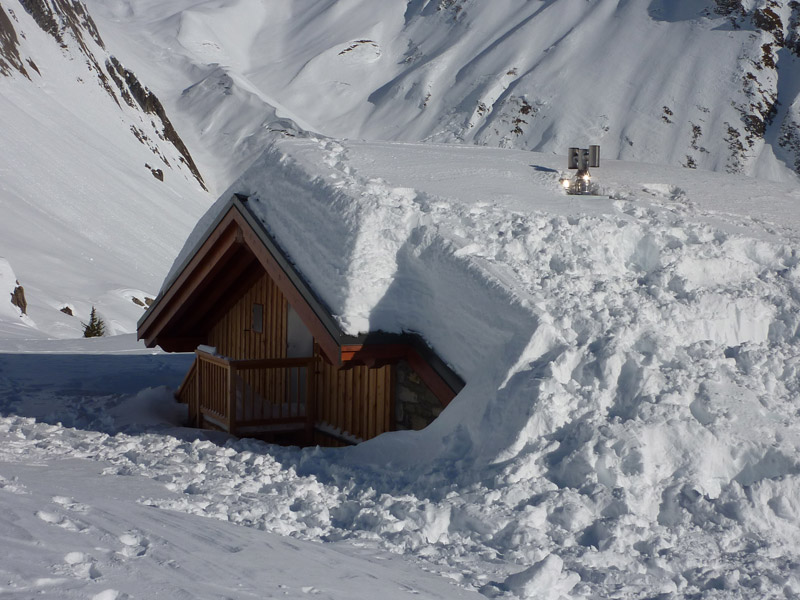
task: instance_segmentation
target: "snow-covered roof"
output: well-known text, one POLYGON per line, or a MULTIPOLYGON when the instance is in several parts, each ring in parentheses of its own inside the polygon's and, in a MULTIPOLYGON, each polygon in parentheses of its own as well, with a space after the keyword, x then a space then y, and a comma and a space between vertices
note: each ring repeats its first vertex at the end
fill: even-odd
POLYGON ((775 228, 800 226, 800 194, 793 186, 667 167, 604 161, 594 175, 603 196, 567 196, 558 182, 565 166, 563 157, 510 150, 459 146, 338 141, 314 137, 276 140, 200 221, 167 278, 168 283, 234 192, 251 197, 249 207, 320 296, 346 334, 355 335, 369 331, 420 331, 457 369, 472 373, 486 362, 484 347, 519 332, 518 322, 537 323, 542 289, 550 281, 597 279, 602 274, 624 277, 639 276, 659 266, 659 253, 670 249, 660 240, 678 221, 709 230, 718 227, 724 236, 747 234, 767 243, 777 240, 775 228), (586 237, 573 248, 563 248, 565 240, 550 229, 586 231, 586 237), (756 200, 765 224, 749 216, 756 200))

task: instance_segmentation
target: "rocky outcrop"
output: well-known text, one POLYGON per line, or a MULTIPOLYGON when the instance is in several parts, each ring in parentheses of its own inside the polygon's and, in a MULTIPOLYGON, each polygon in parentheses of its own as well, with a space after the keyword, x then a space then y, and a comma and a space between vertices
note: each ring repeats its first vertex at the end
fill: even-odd
POLYGON ((14 306, 18 307, 23 314, 27 314, 27 303, 23 286, 20 285, 19 281, 16 281, 16 286, 11 294, 11 302, 14 306))
MULTIPOLYGON (((122 99, 131 107, 139 109, 148 114, 155 116, 161 124, 160 138, 172 144, 179 151, 180 159, 192 173, 203 189, 207 189, 198 168, 192 158, 190 153, 169 119, 163 106, 155 94, 142 84, 133 72, 125 68, 116 57, 112 56, 106 61, 106 67, 111 78, 119 89, 122 99)), ((146 146, 148 140, 143 131, 133 132, 146 146)), ((161 157, 164 162, 168 164, 167 160, 161 157)))
MULTIPOLYGON (((29 79, 31 78, 25 67, 25 65, 19 52, 19 39, 13 22, 12 17, 15 19, 13 12, 6 13, 2 6, 0 6, 0 75, 9 76, 13 71, 17 71, 29 79)), ((34 70, 38 72, 38 69, 33 61, 29 60, 26 62, 34 70)))
MULTIPOLYGON (((40 29, 52 37, 65 52, 80 53, 85 59, 87 68, 96 76, 100 84, 119 107, 126 105, 149 116, 145 122, 151 122, 154 129, 148 137, 147 127, 131 126, 132 134, 146 146, 169 168, 170 162, 160 147, 157 138, 174 146, 178 154, 177 158, 192 174, 203 189, 207 189, 199 170, 186 146, 169 119, 163 106, 155 94, 142 84, 134 73, 126 68, 113 56, 104 59, 105 44, 95 23, 84 4, 78 0, 19 0, 22 7, 33 19, 40 29)), ((13 69, 30 78, 18 49, 19 39, 11 18, 0 8, 0 74, 8 75, 13 69)), ((152 174, 163 181, 163 170, 152 167, 152 174)), ((27 64, 38 72, 36 65, 28 59, 27 64)))
POLYGON ((76 0, 19 0, 24 9, 31 15, 42 30, 53 36, 62 47, 67 47, 64 36, 68 31, 76 41, 87 56, 92 54, 90 49, 85 39, 86 34, 101 48, 105 47, 104 43, 94 22, 83 3, 76 0))

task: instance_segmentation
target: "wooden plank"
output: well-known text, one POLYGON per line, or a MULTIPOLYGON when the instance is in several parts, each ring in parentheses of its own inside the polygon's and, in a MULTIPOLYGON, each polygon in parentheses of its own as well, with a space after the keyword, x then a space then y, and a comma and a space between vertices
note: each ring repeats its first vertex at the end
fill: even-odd
POLYGON ((176 395, 180 402, 189 404, 187 395, 188 389, 193 383, 197 366, 197 359, 196 357, 190 368, 187 372, 177 390, 176 395))
POLYGON ((226 359, 208 353, 201 350, 196 350, 196 355, 204 362, 219 365, 217 366, 227 367, 229 363, 226 359))
POLYGON ((306 397, 305 402, 306 424, 306 442, 309 444, 313 443, 314 430, 314 426, 316 422, 316 404, 315 381, 315 369, 313 361, 306 369, 306 397))
POLYGON ((364 399, 364 384, 363 386, 364 371, 364 367, 357 367, 352 370, 353 376, 354 395, 357 399, 357 411, 358 432, 356 435, 362 439, 366 437, 367 428, 365 404, 364 399))
POLYGON ((234 365, 229 365, 227 372, 228 385, 227 404, 227 414, 228 432, 232 435, 236 435, 236 417, 237 419, 236 408, 237 385, 236 368, 234 365))
POLYGON ((339 379, 339 391, 347 405, 347 416, 343 430, 352 435, 356 435, 355 404, 356 402, 353 396, 353 371, 337 371, 339 379))
POLYGON ((200 410, 201 406, 201 395, 204 382, 202 370, 202 364, 199 359, 197 356, 194 363, 197 365, 196 372, 195 403, 195 411, 192 419, 192 413, 190 410, 190 420, 193 425, 197 427, 202 427, 202 414, 200 410))
POLYGON ((396 430, 396 396, 397 374, 397 365, 390 365, 386 367, 389 369, 389 387, 388 392, 389 396, 388 400, 389 409, 387 417, 386 426, 386 431, 392 431, 396 430))

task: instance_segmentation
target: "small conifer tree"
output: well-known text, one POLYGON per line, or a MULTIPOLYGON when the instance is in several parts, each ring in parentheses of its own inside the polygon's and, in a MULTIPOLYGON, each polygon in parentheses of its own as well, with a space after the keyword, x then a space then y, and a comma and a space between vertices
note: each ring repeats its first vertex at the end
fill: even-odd
POLYGON ((84 337, 100 337, 104 335, 105 331, 105 324, 102 318, 98 317, 94 305, 91 310, 89 323, 82 323, 84 329, 83 333, 84 337))

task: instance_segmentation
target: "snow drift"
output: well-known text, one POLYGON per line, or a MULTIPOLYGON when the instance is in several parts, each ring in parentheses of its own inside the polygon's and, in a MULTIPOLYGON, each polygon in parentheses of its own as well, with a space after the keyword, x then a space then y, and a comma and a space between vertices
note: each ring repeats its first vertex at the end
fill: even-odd
MULTIPOLYGON (((388 434, 342 453, 274 451, 320 481, 292 518, 306 535, 328 539, 366 537, 396 551, 418 553, 460 573, 459 579, 491 596, 506 592, 533 597, 543 585, 558 594, 635 596, 657 593, 682 596, 748 588, 753 594, 798 593, 796 512, 800 496, 796 402, 800 389, 800 273, 797 190, 791 186, 676 169, 606 162, 596 174, 607 197, 566 197, 558 184, 560 159, 546 155, 480 148, 338 141, 313 137, 277 140, 229 190, 251 195, 250 204, 350 334, 373 329, 418 331, 467 381, 467 387, 426 431, 388 434), (766 198, 763 217, 755 218, 739 210, 747 198, 766 198), (512 577, 497 561, 530 567, 512 577)), ((262 527, 286 529, 248 500, 226 502, 225 519, 255 518, 262 527)), ((204 509, 214 491, 190 486, 201 498, 169 503, 171 507, 218 516, 219 505, 204 509)), ((202 221, 186 248, 206 226, 202 221)))

